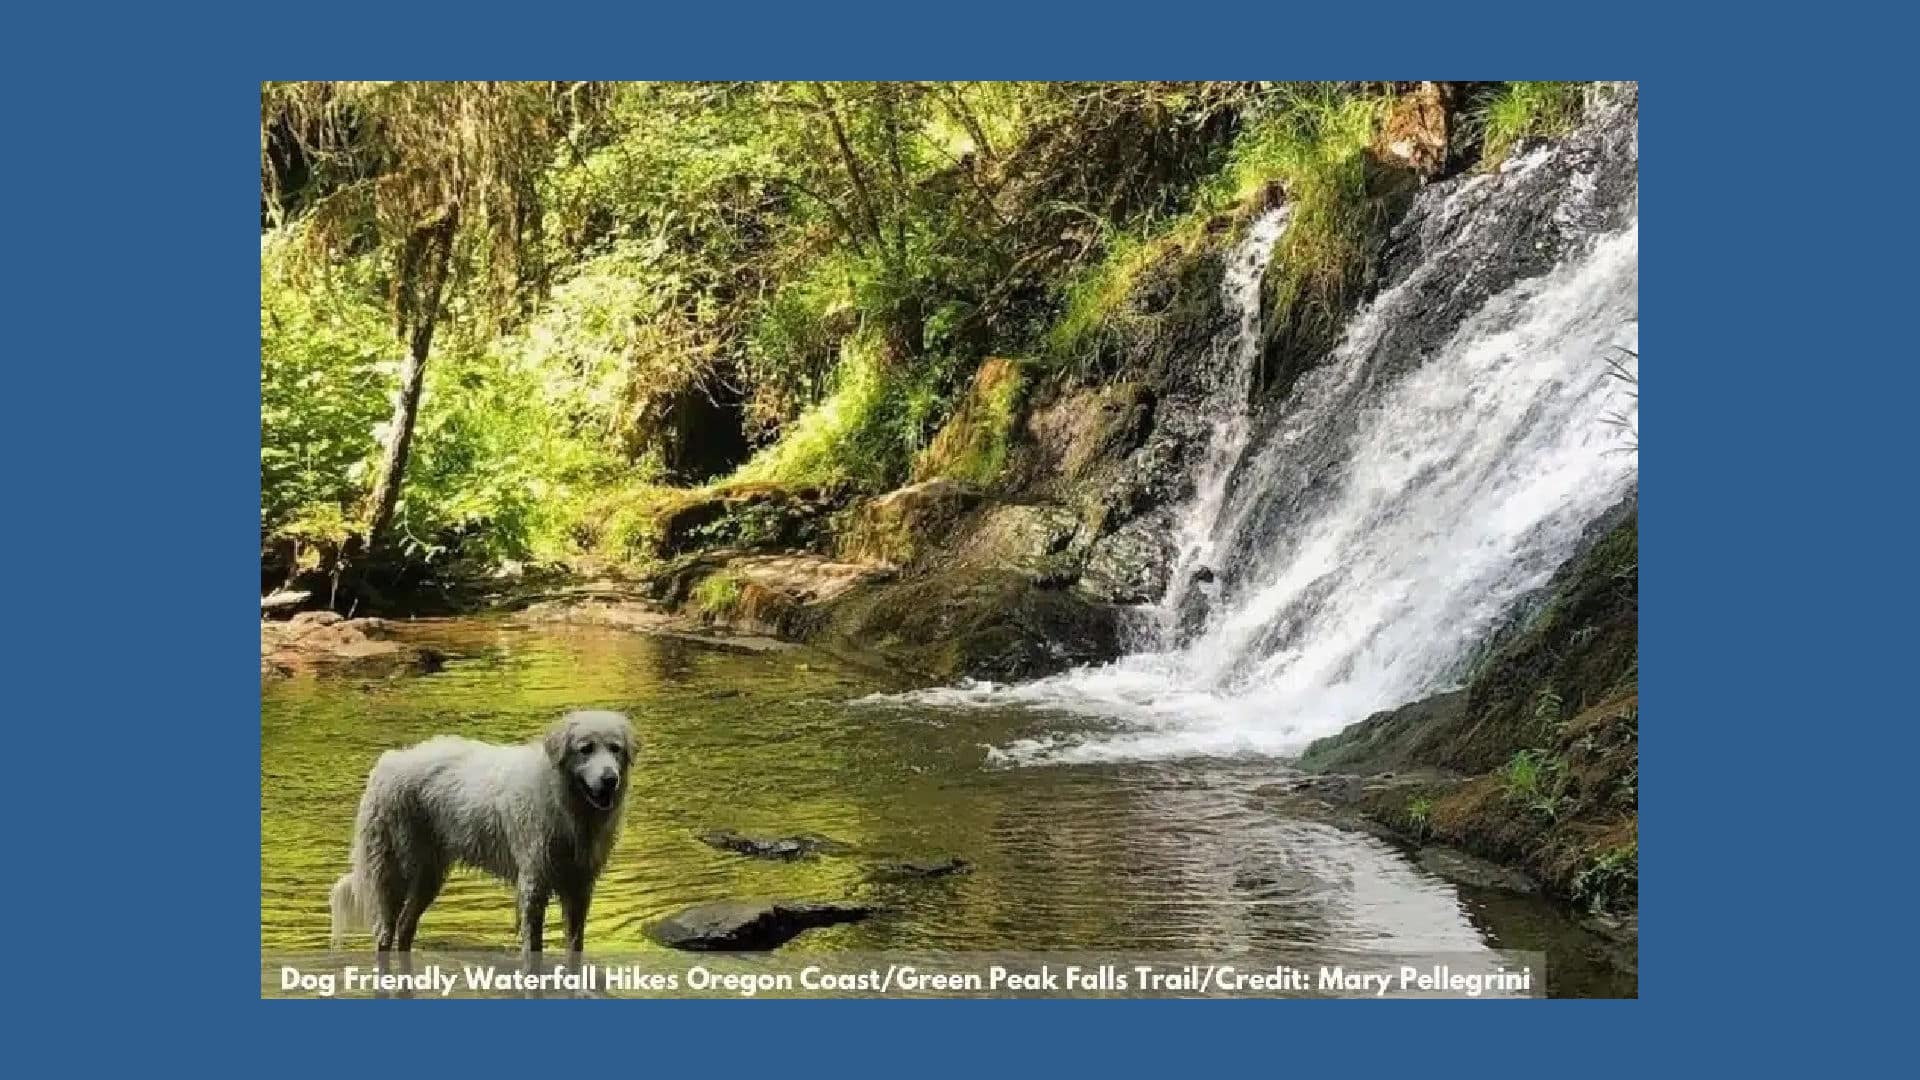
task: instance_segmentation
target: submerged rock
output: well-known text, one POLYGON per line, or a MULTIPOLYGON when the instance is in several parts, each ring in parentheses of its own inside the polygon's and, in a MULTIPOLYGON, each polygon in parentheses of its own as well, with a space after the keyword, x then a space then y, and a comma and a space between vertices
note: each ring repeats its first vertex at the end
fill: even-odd
POLYGON ((808 929, 861 921, 878 910, 870 905, 839 902, 750 899, 708 902, 687 908, 648 928, 649 937, 665 947, 694 951, 764 951, 774 949, 808 929))
POLYGON ((847 844, 816 834, 805 834, 782 837, 757 837, 723 829, 706 831, 699 836, 700 841, 714 848, 756 858, 791 860, 811 857, 821 854, 836 854, 851 850, 847 844))
POLYGON ((1475 887, 1497 889, 1523 894, 1533 894, 1539 890, 1538 882, 1525 873, 1490 862, 1454 848, 1442 846, 1429 846, 1421 849, 1416 856, 1419 864, 1431 873, 1450 881, 1475 887))
POLYGON ((956 856, 894 860, 883 863, 874 868, 873 877, 885 880, 915 880, 934 879, 964 874, 971 870, 971 862, 956 856))

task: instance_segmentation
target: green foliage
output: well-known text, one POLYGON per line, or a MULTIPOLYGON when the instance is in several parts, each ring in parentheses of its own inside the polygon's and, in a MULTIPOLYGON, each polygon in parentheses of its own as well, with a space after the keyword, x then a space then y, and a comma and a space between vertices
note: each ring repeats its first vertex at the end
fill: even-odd
POLYGON ((328 273, 301 275, 288 255, 297 238, 279 231, 263 237, 261 296, 261 525, 263 541, 287 540, 301 549, 296 559, 313 549, 337 551, 355 529, 365 476, 375 446, 374 431, 388 414, 385 393, 397 348, 380 309, 366 297, 364 262, 347 262, 328 273))
POLYGON ((336 551, 362 524, 405 331, 436 328, 410 463, 391 530, 410 559, 556 557, 592 550, 625 561, 657 550, 663 514, 698 493, 663 487, 688 439, 712 438, 713 415, 739 418, 721 467, 741 461, 732 480, 877 491, 924 472, 986 485, 1004 470, 1026 378, 997 385, 978 403, 963 388, 988 355, 1074 354, 1116 325, 1143 269, 1218 241, 1220 215, 1246 216, 1278 180, 1295 206, 1282 275, 1292 308, 1334 310, 1351 284, 1373 220, 1359 158, 1382 109, 1378 93, 1251 83, 854 83, 271 83, 262 92, 262 202, 269 224, 262 260, 262 543, 336 551), (419 285, 422 229, 455 210, 449 283, 438 307, 419 285), (968 408, 950 448, 929 443, 968 408))
POLYGON ((1566 777, 1566 763, 1561 759, 1533 749, 1516 752, 1501 772, 1503 788, 1507 799, 1521 802, 1550 820, 1557 818, 1561 807, 1566 777))
POLYGON ((1574 899, 1596 912, 1602 912, 1619 905, 1621 901, 1637 892, 1637 841, 1601 850, 1575 877, 1572 887, 1574 899))
POLYGON ((1481 132, 1483 166, 1491 168, 1501 164, 1516 141, 1524 137, 1560 135, 1570 131, 1579 118, 1582 98, 1582 83, 1561 81, 1557 82, 1508 82, 1487 102, 1477 119, 1481 132))
POLYGON ((845 344, 836 386, 823 400, 786 428, 781 439, 754 457, 735 474, 738 481, 820 486, 849 482, 876 489, 887 485, 897 470, 896 422, 899 402, 898 390, 871 343, 853 339, 845 344))
POLYGON ((1293 209, 1264 283, 1270 330, 1277 335, 1330 343, 1358 292, 1375 244, 1383 235, 1391 212, 1387 196, 1370 191, 1367 153, 1389 98, 1343 95, 1323 86, 1298 93, 1285 109, 1255 127, 1235 170, 1240 187, 1278 181, 1293 209))
POLYGON ((1103 243, 1104 257, 1073 278, 1063 291, 1060 316, 1046 335, 1048 353, 1064 359, 1086 356, 1105 333, 1126 322, 1126 303, 1145 269, 1160 262, 1190 257, 1209 241, 1208 223, 1222 214, 1246 219, 1278 189, 1291 206, 1289 223, 1279 242, 1266 280, 1269 311, 1282 333, 1292 326, 1328 328, 1343 315, 1387 214, 1385 205, 1369 193, 1366 155, 1390 98, 1349 92, 1326 84, 1285 88, 1250 105, 1251 116, 1229 148, 1224 167, 1196 188, 1188 207, 1176 217, 1148 220, 1131 229, 1110 230, 1103 243))
POLYGON ((1557 728, 1564 718, 1564 702, 1560 694, 1551 686, 1543 687, 1536 693, 1533 712, 1535 723, 1544 729, 1551 730, 1557 728))
POLYGON ((726 619, 738 608, 744 592, 742 580, 736 575, 724 571, 711 574, 700 579, 692 589, 689 599, 694 610, 711 619, 726 619))
POLYGON ((913 479, 945 478, 983 488, 991 486, 1000 477, 1009 456, 1028 386, 1028 374, 1021 365, 1005 360, 990 360, 979 369, 969 390, 932 442, 914 460, 913 479))
POLYGON ((1425 796, 1416 796, 1409 801, 1406 808, 1406 819, 1409 826, 1416 836, 1425 837, 1430 830, 1433 807, 1432 798, 1425 796))

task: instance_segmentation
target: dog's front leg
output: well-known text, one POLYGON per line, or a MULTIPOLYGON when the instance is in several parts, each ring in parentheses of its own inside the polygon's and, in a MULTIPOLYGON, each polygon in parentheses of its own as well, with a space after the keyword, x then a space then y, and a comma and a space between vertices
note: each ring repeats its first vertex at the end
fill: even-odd
POLYGON ((523 955, 534 955, 543 952, 544 919, 551 891, 545 884, 522 878, 518 890, 518 911, 521 947, 523 955))
POLYGON ((566 937, 569 963, 578 963, 584 950, 584 933, 591 896, 591 883, 583 886, 576 883, 560 890, 560 900, 566 937))

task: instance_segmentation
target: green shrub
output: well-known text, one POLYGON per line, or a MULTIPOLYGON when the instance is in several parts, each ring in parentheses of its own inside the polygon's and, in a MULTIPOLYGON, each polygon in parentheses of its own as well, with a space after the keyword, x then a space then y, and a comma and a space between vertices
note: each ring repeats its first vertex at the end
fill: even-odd
POLYGON ((1410 800, 1406 809, 1406 818, 1411 829, 1418 836, 1424 838, 1430 830, 1433 802, 1428 796, 1417 796, 1410 800))
POLYGON ((1557 819, 1562 805, 1566 773, 1565 761, 1537 750, 1524 750, 1516 753, 1501 772, 1502 785, 1507 799, 1521 803, 1550 820, 1557 819))
POLYGON ((1571 887, 1574 898, 1596 912, 1602 912, 1618 905, 1625 898, 1637 892, 1637 841, 1600 851, 1576 876, 1571 887))

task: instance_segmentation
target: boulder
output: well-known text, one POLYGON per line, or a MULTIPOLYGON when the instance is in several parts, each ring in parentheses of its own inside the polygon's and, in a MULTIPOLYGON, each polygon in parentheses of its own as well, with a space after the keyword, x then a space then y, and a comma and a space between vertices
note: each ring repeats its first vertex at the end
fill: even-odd
POLYGON ((911 562, 926 546, 946 539, 956 523, 980 501, 978 490, 951 479, 939 478, 903 487, 859 505, 849 515, 838 537, 837 552, 844 559, 900 566, 911 562))
POLYGON ((1174 552, 1168 536, 1168 525, 1156 516, 1133 522, 1092 544, 1078 587, 1092 599, 1115 604, 1140 604, 1157 602, 1167 589, 1169 572, 1174 552))
POLYGON ((855 903, 756 899, 737 899, 695 904, 649 927, 648 935, 662 946, 691 951, 767 951, 778 947, 808 929, 860 921, 877 911, 873 906, 855 903))
POLYGON ((1122 609, 1088 599, 1074 590, 1047 586, 1016 570, 951 567, 862 589, 825 608, 807 626, 807 640, 843 652, 881 655, 890 662, 940 681, 960 676, 1021 678, 1060 671, 1073 666, 1112 659, 1119 652, 1122 609))
POLYGON ((1373 150, 1381 160, 1411 171, 1421 177, 1430 178, 1442 172, 1447 163, 1454 104, 1451 88, 1444 83, 1425 81, 1401 85, 1388 105, 1373 150))
POLYGON ((263 621, 261 625, 262 677, 281 677, 297 671, 336 667, 398 671, 433 672, 441 669, 445 658, 434 649, 392 638, 393 625, 380 618, 347 619, 332 611, 304 611, 284 623, 263 621))

